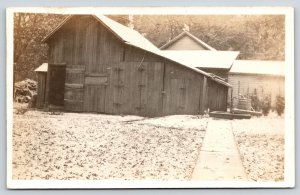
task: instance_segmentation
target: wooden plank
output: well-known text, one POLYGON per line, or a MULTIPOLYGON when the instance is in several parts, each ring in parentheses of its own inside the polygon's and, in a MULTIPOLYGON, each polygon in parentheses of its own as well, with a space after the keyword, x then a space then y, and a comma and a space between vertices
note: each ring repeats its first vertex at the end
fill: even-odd
POLYGON ((46 85, 46 73, 38 73, 38 81, 37 98, 37 107, 39 108, 43 107, 45 103, 45 99, 46 85))
POLYGON ((103 86, 98 86, 97 93, 98 93, 97 96, 97 112, 101 113, 105 113, 105 104, 106 90, 106 86, 105 86, 101 85, 103 86))
POLYGON ((107 77, 107 73, 86 73, 85 76, 88 77, 107 77))
POLYGON ((87 72, 90 73, 94 72, 98 72, 97 56, 97 33, 97 25, 96 21, 91 19, 92 20, 89 20, 87 25, 85 35, 86 41, 85 60, 87 68, 87 72))
POLYGON ((226 112, 216 111, 212 111, 214 112, 210 112, 209 115, 211 117, 213 117, 225 119, 231 119, 229 120, 236 119, 250 119, 251 117, 251 115, 249 114, 234 114, 226 112))
POLYGON ((85 77, 85 85, 106 85, 107 83, 107 78, 106 76, 104 77, 85 77))
POLYGON ((79 69, 75 68, 68 68, 67 66, 66 71, 68 73, 77 74, 82 73, 80 74, 84 74, 85 70, 84 68, 79 69))
POLYGON ((97 86, 85 85, 84 94, 84 111, 89 112, 97 112, 97 96, 98 90, 97 86))
POLYGON ((68 88, 72 88, 83 89, 83 84, 75 84, 65 83, 65 87, 68 88))
POLYGON ((247 110, 243 110, 234 108, 233 110, 232 108, 232 112, 235 114, 249 114, 253 116, 262 116, 262 112, 259 112, 247 110))
POLYGON ((200 103, 200 113, 204 114, 204 112, 208 107, 208 101, 207 94, 208 96, 207 91, 208 93, 207 77, 205 75, 203 78, 202 93, 202 95, 200 103))

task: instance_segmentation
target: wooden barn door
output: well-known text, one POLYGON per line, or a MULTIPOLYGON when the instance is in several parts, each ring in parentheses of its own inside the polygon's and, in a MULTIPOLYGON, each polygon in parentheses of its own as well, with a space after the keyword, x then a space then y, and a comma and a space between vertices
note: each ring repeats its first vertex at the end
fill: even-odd
POLYGON ((49 64, 48 70, 49 72, 49 104, 57 106, 64 106, 64 86, 66 75, 66 69, 65 64, 49 64))
POLYGON ((90 74, 85 77, 84 102, 84 111, 88 112, 92 112, 105 113, 105 101, 106 93, 107 79, 107 75, 105 74, 90 74))
MULTIPOLYGON (((144 114, 146 116, 155 117, 153 116, 158 116, 162 115, 163 109, 163 105, 162 107, 163 102, 162 97, 163 99, 163 92, 162 94, 163 89, 164 75, 164 63, 158 62, 154 62, 156 63, 149 62, 148 66, 147 64, 147 69, 145 73, 147 79, 145 82, 145 94, 144 98, 146 99, 145 106, 146 108, 144 114)), ((141 96, 141 102, 143 102, 143 96, 141 96)), ((143 85, 143 78, 141 84, 143 85)), ((144 76, 143 74, 142 77, 144 76)))
POLYGON ((71 66, 67 66, 66 71, 65 93, 65 97, 64 99, 65 105, 65 109, 69 111, 83 111, 83 96, 84 78, 85 66, 77 65, 73 65, 71 66))
POLYGON ((184 113, 186 109, 187 99, 187 94, 188 88, 190 81, 189 79, 177 78, 172 78, 170 81, 170 85, 168 90, 168 94, 165 102, 164 103, 164 112, 168 114, 179 114, 184 113))

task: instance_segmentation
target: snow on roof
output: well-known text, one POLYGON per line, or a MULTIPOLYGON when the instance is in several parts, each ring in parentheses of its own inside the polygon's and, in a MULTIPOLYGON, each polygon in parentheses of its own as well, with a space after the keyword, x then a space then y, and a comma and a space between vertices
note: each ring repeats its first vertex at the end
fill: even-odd
POLYGON ((39 66, 39 67, 34 70, 36 72, 47 72, 48 70, 48 63, 43 63, 43 64, 39 66))
POLYGON ((285 62, 283 61, 272 61, 248 60, 236 60, 233 64, 232 69, 231 67, 230 73, 235 74, 235 73, 252 74, 262 74, 271 75, 284 76, 285 74, 285 62))
POLYGON ((171 45, 181 38, 185 35, 189 36, 191 38, 201 45, 208 49, 208 50, 215 51, 216 51, 216 49, 207 44, 187 31, 184 30, 184 31, 174 38, 168 42, 164 45, 160 47, 160 49, 164 49, 171 45))
MULTIPOLYGON (((125 43, 141 49, 145 50, 162 57, 170 60, 188 68, 196 72, 209 77, 217 82, 218 82, 231 88, 230 84, 219 79, 210 74, 196 68, 188 62, 181 59, 174 58, 170 58, 173 56, 168 56, 164 51, 159 49, 143 36, 138 32, 115 21, 105 16, 101 15, 93 15, 97 20, 105 26, 122 41, 125 43)), ((43 39, 43 42, 45 42, 69 20, 72 16, 71 16, 66 19, 48 35, 43 39)))
POLYGON ((162 50, 162 53, 169 58, 173 60, 191 67, 196 68, 209 68, 226 69, 230 69, 236 58, 239 54, 239 52, 235 51, 220 51, 200 50, 162 50))
POLYGON ((159 51, 159 49, 147 39, 145 37, 135 30, 134 30, 115 21, 105 16, 101 15, 96 15, 97 18, 115 34, 126 43, 132 45, 146 50, 155 52, 159 51))

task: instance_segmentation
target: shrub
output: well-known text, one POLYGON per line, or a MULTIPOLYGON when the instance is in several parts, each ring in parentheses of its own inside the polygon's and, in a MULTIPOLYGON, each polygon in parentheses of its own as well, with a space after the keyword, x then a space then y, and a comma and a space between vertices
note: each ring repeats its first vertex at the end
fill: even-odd
POLYGON ((256 111, 259 111, 261 106, 260 103, 261 105, 261 103, 257 95, 255 94, 250 97, 251 99, 251 104, 252 108, 256 111))
POLYGON ((268 115, 271 108, 271 99, 269 95, 266 96, 265 95, 261 103, 262 112, 264 116, 267 116, 268 115))
POLYGON ((285 98, 279 95, 277 96, 276 97, 276 111, 279 116, 282 116, 280 115, 284 112, 285 106, 285 98))

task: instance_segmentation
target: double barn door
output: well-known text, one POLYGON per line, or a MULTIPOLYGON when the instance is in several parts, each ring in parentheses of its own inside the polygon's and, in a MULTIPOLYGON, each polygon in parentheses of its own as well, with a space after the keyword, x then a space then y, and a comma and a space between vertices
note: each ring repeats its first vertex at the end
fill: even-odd
POLYGON ((65 109, 71 111, 99 112, 105 112, 105 99, 107 80, 107 76, 102 74, 85 74, 85 66, 75 65, 77 66, 72 66, 67 66, 66 71, 66 79, 65 86, 64 103, 65 109))

